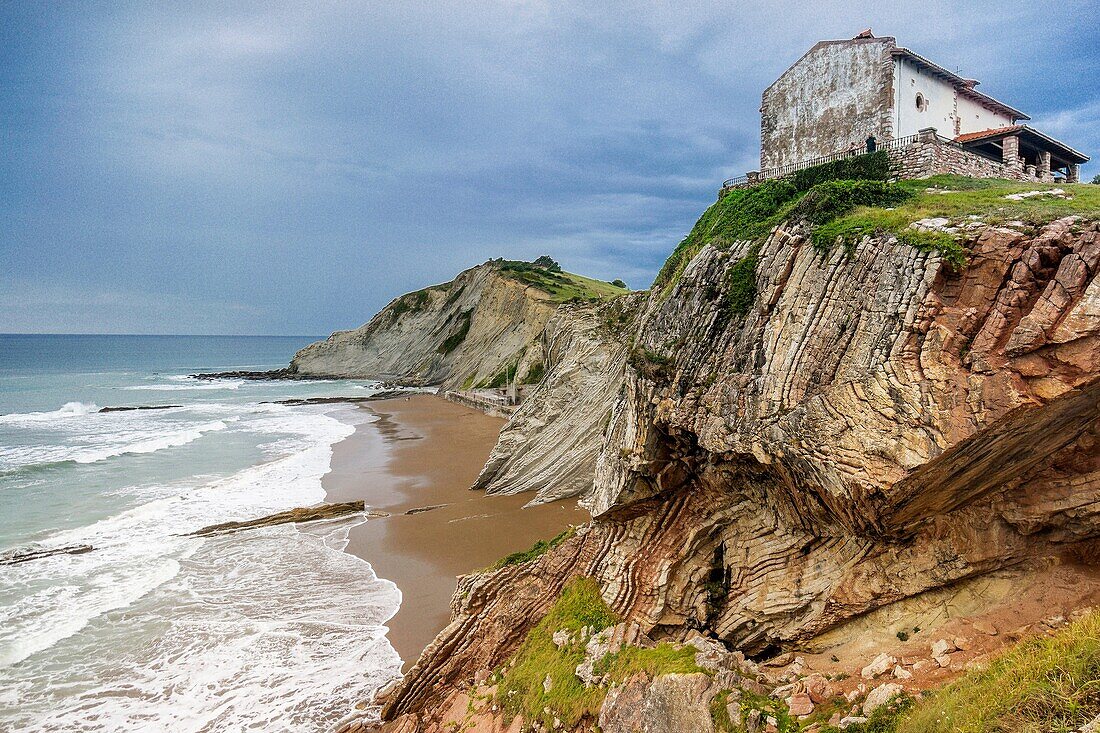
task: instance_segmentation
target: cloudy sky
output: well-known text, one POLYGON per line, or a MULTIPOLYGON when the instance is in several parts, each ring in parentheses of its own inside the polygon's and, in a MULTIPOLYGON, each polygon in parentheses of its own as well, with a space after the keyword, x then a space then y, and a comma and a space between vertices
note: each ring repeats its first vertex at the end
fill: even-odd
POLYGON ((753 168, 758 146, 758 107, 761 90, 818 39, 850 37, 867 27, 984 83, 982 89, 1031 114, 1034 124, 1087 152, 1100 153, 1100 3, 1090 0, 1036 2, 678 2, 662 3, 518 2, 76 3, 0 1, 0 332, 320 334, 357 325, 398 293, 439 281, 491 257, 525 258, 549 253, 570 270, 646 288, 660 264, 714 196, 721 179, 753 168))

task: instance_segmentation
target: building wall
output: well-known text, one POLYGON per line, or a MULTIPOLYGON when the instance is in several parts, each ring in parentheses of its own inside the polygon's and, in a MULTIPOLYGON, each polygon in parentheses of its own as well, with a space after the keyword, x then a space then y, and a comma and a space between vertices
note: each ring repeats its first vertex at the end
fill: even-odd
POLYGON ((942 174, 954 174, 977 178, 999 178, 1029 182, 1048 180, 1030 173, 1022 167, 1009 166, 964 149, 956 143, 926 136, 901 148, 889 150, 888 154, 900 177, 904 179, 917 179, 942 174))
POLYGON ((988 130, 1012 125, 1013 121, 1011 117, 988 109, 977 102, 963 95, 958 95, 957 107, 959 122, 959 134, 988 130))
POLYGON ((761 168, 766 169, 800 162, 851 147, 862 146, 871 134, 883 141, 893 136, 893 59, 889 54, 895 43, 890 37, 819 43, 789 69, 763 93, 761 111, 761 168))
POLYGON ((895 129, 897 138, 912 135, 925 128, 934 127, 942 136, 953 137, 957 135, 956 91, 953 85, 929 73, 902 56, 894 59, 895 89, 895 129), (916 102, 917 94, 921 94, 925 101, 925 110, 918 109, 916 102))

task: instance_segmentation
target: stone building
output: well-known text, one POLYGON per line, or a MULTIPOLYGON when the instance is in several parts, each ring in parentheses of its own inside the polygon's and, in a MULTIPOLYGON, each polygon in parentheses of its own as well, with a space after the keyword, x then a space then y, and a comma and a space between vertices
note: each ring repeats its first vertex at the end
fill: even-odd
POLYGON ((876 37, 868 30, 849 40, 819 41, 762 93, 761 120, 761 172, 756 176, 773 177, 775 171, 799 167, 816 159, 874 147, 895 147, 933 129, 939 138, 1010 169, 1006 177, 1039 180, 1062 178, 1075 183, 1079 178, 1079 167, 1089 157, 1025 124, 1028 115, 978 90, 979 81, 965 78, 897 44, 893 37, 876 37))

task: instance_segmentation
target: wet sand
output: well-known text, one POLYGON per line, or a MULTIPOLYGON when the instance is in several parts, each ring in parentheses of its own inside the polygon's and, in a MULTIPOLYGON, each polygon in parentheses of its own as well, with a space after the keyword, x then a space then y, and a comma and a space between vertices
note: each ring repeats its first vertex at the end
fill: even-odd
POLYGON ((363 499, 368 508, 389 512, 393 516, 369 520, 351 530, 347 551, 369 561, 378 576, 395 582, 404 596, 398 614, 388 622, 388 638, 408 667, 450 619, 449 603, 456 586, 456 576, 487 566, 509 553, 527 549, 538 540, 551 538, 569 525, 583 523, 589 516, 571 500, 525 509, 521 507, 533 496, 489 496, 469 489, 493 447, 504 421, 427 394, 370 403, 362 407, 380 416, 378 420, 357 426, 356 433, 334 446, 332 469, 322 480, 330 503, 363 499), (410 514, 404 512, 437 505, 443 506, 410 514))

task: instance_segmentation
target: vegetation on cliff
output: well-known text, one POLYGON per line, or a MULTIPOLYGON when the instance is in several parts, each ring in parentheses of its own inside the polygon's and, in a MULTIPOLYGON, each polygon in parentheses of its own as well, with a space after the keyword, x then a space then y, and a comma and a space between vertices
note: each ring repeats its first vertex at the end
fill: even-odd
POLYGON ((487 572, 498 570, 506 566, 525 563, 535 559, 558 546, 575 535, 576 527, 570 527, 549 540, 538 540, 529 550, 513 553, 502 558, 486 569, 487 572))
POLYGON ((977 179, 954 175, 944 175, 926 179, 901 181, 895 186, 906 195, 891 207, 862 204, 822 224, 813 232, 815 246, 827 250, 838 242, 850 250, 862 237, 884 232, 895 235, 902 241, 923 250, 938 250, 956 269, 965 262, 965 250, 958 237, 943 231, 919 231, 910 227, 914 222, 933 219, 945 219, 954 224, 1003 224, 1014 221, 1033 228, 1065 216, 1078 215, 1088 218, 1100 217, 1100 190, 1088 185, 1063 185, 1022 183, 995 179, 977 179), (1041 190, 1048 193, 1017 198, 1007 197, 1041 190))
MULTIPOLYGON (((514 656, 499 674, 496 697, 497 703, 508 719, 520 716, 528 724, 539 720, 548 730, 554 728, 554 718, 566 729, 573 728, 586 718, 596 719, 607 692, 606 686, 588 686, 576 675, 576 669, 585 659, 586 642, 590 635, 608 628, 621 620, 605 605, 594 578, 581 577, 567 584, 556 602, 540 622, 531 630, 514 656), (554 634, 565 631, 568 640, 555 642, 554 634)), ((694 648, 677 648, 665 643, 653 648, 625 647, 596 661, 594 672, 613 682, 621 682, 637 672, 646 671, 649 675, 700 672, 694 660, 694 648)))
POLYGON ((630 292, 622 281, 604 282, 561 270, 560 265, 549 257, 543 256, 532 262, 501 260, 491 261, 503 275, 547 293, 554 302, 601 300, 616 297, 630 292))
MULTIPOLYGON (((727 247, 738 241, 757 240, 766 236, 775 225, 788 218, 800 200, 816 187, 838 181, 857 182, 879 181, 880 189, 891 191, 891 199, 896 195, 885 181, 892 176, 889 159, 884 151, 815 166, 799 171, 787 178, 766 181, 756 186, 729 191, 707 210, 665 263, 654 282, 654 290, 666 288, 675 283, 691 259, 707 244, 727 247)), ((866 195, 872 188, 856 184, 848 188, 860 188, 866 195)), ((829 197, 826 192, 818 195, 819 201, 829 197)), ((865 195, 859 202, 870 203, 869 198, 865 195)))
MULTIPOLYGON (((668 293, 692 258, 707 244, 726 249, 739 240, 758 244, 779 222, 802 221, 813 227, 814 246, 825 252, 840 243, 849 253, 863 236, 887 233, 922 251, 936 251, 956 269, 965 263, 966 251, 959 233, 911 228, 914 222, 934 218, 995 224, 1016 221, 1035 226, 1073 214, 1094 218, 1100 214, 1100 190, 1086 184, 1056 186, 947 175, 927 179, 890 182, 893 174, 885 151, 806 168, 786 178, 766 181, 756 186, 729 191, 707 210, 666 261, 654 282, 654 289, 668 293), (1058 188, 1065 192, 1011 199, 1006 196, 1033 191, 1053 191, 1058 188)), ((746 313, 756 292, 746 281, 755 279, 755 247, 735 264, 737 285, 731 292, 730 307, 734 313, 746 313)))

